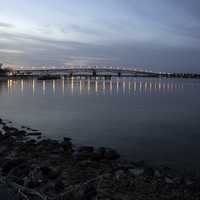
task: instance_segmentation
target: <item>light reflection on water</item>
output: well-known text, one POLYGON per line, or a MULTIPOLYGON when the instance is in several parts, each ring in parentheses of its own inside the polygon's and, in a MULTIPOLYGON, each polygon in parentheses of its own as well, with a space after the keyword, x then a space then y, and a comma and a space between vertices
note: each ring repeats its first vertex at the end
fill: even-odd
MULTIPOLYGON (((90 80, 80 79, 70 78, 72 79, 50 80, 44 80, 40 81, 36 80, 7 80, 7 94, 12 95, 17 94, 20 88, 20 94, 22 95, 26 92, 30 90, 29 86, 31 85, 32 94, 33 96, 42 94, 44 96, 48 94, 57 95, 62 94, 63 97, 66 93, 72 95, 84 95, 97 94, 106 95, 104 94, 115 95, 121 93, 125 95, 127 94, 130 95, 136 93, 148 93, 155 92, 153 93, 164 92, 175 92, 178 90, 184 90, 184 83, 180 82, 175 82, 168 80, 163 80, 155 79, 145 80, 136 79, 128 80, 124 79, 104 80, 90 80), (48 93, 45 91, 48 90, 48 93)), ((195 87, 192 83, 189 87, 195 87)))

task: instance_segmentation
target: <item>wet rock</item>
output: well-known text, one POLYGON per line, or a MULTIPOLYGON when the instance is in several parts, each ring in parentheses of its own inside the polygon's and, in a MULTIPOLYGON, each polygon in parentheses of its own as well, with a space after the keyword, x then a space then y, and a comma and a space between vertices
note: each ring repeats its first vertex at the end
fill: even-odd
POLYGON ((64 183, 60 180, 58 180, 55 184, 55 189, 56 193, 60 193, 64 191, 65 187, 64 183))
POLYGON ((43 140, 38 142, 38 145, 41 145, 47 148, 51 147, 50 148, 52 147, 59 146, 59 142, 56 140, 49 139, 45 139, 43 140))
POLYGON ((122 176, 123 178, 125 174, 123 170, 119 170, 115 172, 116 179, 118 180, 122 178, 122 176))
POLYGON ((58 174, 59 174, 57 170, 51 167, 45 166, 41 167, 40 168, 40 169, 42 173, 43 176, 49 179, 53 179, 57 178, 58 174))
POLYGON ((38 140, 42 139, 42 136, 38 136, 37 138, 38 140))
POLYGON ((9 127, 5 125, 4 125, 2 129, 8 134, 13 135, 11 134, 16 134, 18 131, 19 130, 13 127, 9 127))
POLYGON ((120 158, 120 156, 118 152, 110 148, 106 148, 105 151, 104 155, 105 159, 111 160, 115 160, 120 158))
POLYGON ((68 138, 65 137, 61 143, 62 149, 63 147, 64 152, 71 153, 73 151, 72 146, 71 140, 72 139, 68 138))
POLYGON ((0 155, 4 154, 7 150, 7 147, 6 146, 2 146, 1 144, 0 149, 0 155))
POLYGON ((79 152, 77 151, 73 153, 73 158, 76 160, 84 160, 91 159, 93 154, 94 153, 88 152, 79 152))
POLYGON ((154 169, 150 167, 146 167, 145 169, 144 167, 144 175, 149 177, 153 177, 154 175, 154 169))
POLYGON ((27 134, 29 136, 41 136, 43 134, 40 132, 32 132, 27 134))
POLYGON ((9 171, 17 166, 18 166, 25 162, 25 160, 23 159, 16 159, 12 160, 8 160, 1 166, 2 170, 3 173, 7 174, 9 171))
POLYGON ((133 169, 129 169, 129 173, 135 176, 140 176, 144 174, 144 169, 142 168, 137 168, 133 169))
POLYGON ((31 188, 35 188, 37 187, 42 183, 44 182, 44 178, 43 177, 42 172, 39 167, 35 166, 31 166, 30 172, 29 173, 27 177, 28 180, 26 184, 29 185, 27 186, 31 188))
POLYGON ((81 146, 77 148, 77 151, 80 152, 85 152, 92 153, 94 151, 94 147, 90 146, 81 146))
POLYGON ((166 177, 165 178, 165 182, 168 184, 173 184, 174 182, 172 178, 166 177))
POLYGON ((104 155, 106 151, 106 148, 102 147, 98 147, 100 148, 97 148, 96 152, 97 152, 102 155, 104 155))
POLYGON ((94 184, 90 183, 91 184, 87 184, 83 185, 77 189, 75 190, 74 191, 74 192, 68 194, 65 199, 80 200, 94 200, 97 194, 96 188, 94 184))
POLYGON ((94 151, 91 155, 92 160, 96 161, 100 161, 100 160, 104 159, 104 156, 100 153, 96 151, 94 151))
POLYGON ((155 170, 154 172, 154 176, 160 178, 162 175, 160 171, 159 170, 155 170))
POLYGON ((144 168, 145 166, 145 161, 141 160, 140 161, 134 162, 134 165, 139 168, 144 168))
POLYGON ((189 178, 186 178, 184 179, 185 185, 190 186, 191 186, 195 183, 194 182, 193 180, 189 178))
POLYGON ((67 137, 64 137, 63 140, 65 142, 71 142, 71 138, 67 137))

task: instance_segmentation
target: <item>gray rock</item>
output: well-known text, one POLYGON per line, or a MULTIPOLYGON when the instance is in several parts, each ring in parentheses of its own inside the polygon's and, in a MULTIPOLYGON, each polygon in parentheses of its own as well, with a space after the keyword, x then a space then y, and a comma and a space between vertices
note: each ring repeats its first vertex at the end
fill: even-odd
POLYGON ((93 158, 92 157, 92 153, 88 152, 79 152, 77 151, 73 153, 73 158, 76 160, 85 160, 93 158))
POLYGON ((130 173, 135 176, 140 176, 144 174, 144 169, 142 168, 136 168, 134 169, 129 169, 129 173, 130 173))
POLYGON ((154 176, 159 178, 160 177, 162 176, 159 170, 155 170, 154 172, 154 176))
POLYGON ((81 146, 77 148, 77 151, 80 152, 85 152, 92 153, 94 151, 94 147, 90 146, 81 146))
POLYGON ((30 136, 41 136, 43 134, 40 132, 31 132, 26 135, 30 136))
POLYGON ((121 158, 120 157, 120 156, 117 151, 113 150, 114 149, 107 148, 106 150, 105 148, 105 152, 104 155, 105 159, 114 160, 121 158))
POLYGON ((170 177, 165 177, 165 182, 168 184, 173 184, 174 183, 173 179, 169 178, 170 177))
POLYGON ((123 170, 119 170, 115 172, 116 179, 118 180, 122 177, 123 177, 125 173, 124 172, 123 170))

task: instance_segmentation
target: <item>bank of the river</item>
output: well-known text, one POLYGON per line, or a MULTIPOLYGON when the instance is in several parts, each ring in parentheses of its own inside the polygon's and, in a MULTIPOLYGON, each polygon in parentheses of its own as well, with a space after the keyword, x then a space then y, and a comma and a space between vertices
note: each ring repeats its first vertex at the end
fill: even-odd
POLYGON ((200 199, 200 180, 197 176, 193 176, 184 174, 181 175, 177 172, 165 166, 155 167, 150 166, 143 162, 130 162, 119 159, 119 154, 114 150, 107 148, 96 148, 89 146, 77 146, 73 145, 70 138, 64 138, 61 142, 54 140, 42 138, 42 133, 36 130, 26 127, 15 128, 11 122, 0 119, 0 199, 10 199, 41 200, 48 199, 91 200, 96 199, 100 200, 107 199, 125 200, 140 199, 148 200, 153 199, 200 199))

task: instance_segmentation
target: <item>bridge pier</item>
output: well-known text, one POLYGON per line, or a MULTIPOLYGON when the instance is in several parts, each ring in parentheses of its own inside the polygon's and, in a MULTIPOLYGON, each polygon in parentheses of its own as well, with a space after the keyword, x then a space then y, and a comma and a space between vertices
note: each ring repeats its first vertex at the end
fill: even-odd
POLYGON ((96 75, 96 70, 93 70, 92 75, 94 77, 96 77, 97 73, 96 75))

